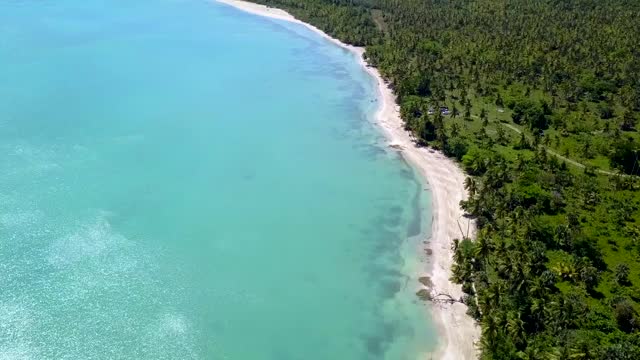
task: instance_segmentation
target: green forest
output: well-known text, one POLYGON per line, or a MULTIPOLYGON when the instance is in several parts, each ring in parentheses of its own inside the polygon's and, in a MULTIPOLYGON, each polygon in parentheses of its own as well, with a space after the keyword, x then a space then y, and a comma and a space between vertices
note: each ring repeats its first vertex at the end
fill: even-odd
POLYGON ((423 145, 433 147, 456 159, 471 177, 465 182, 471 198, 460 205, 478 224, 476 239, 456 239, 452 281, 462 284, 470 313, 482 328, 481 359, 640 359, 640 183, 636 175, 640 175, 638 121, 640 117, 640 0, 457 0, 252 0, 259 3, 282 8, 349 44, 365 46, 368 62, 377 67, 396 92, 406 126, 423 145), (440 107, 449 107, 449 115, 439 111, 440 107))

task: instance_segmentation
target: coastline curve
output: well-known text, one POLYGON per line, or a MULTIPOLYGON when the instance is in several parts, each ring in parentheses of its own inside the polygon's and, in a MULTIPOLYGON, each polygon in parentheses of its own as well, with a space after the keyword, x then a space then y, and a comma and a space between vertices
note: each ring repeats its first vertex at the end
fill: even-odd
MULTIPOLYGON (((431 234, 428 247, 432 250, 431 269, 423 269, 437 291, 449 294, 455 298, 462 298, 462 287, 449 281, 453 259, 452 241, 460 235, 459 221, 463 218, 464 213, 458 204, 468 196, 463 183, 467 177, 457 164, 440 152, 435 150, 416 146, 413 138, 404 128, 394 93, 382 77, 378 70, 368 64, 364 58, 365 49, 346 44, 328 35, 314 26, 297 19, 286 11, 240 0, 215 0, 216 2, 227 5, 252 14, 302 25, 338 46, 348 50, 356 55, 362 68, 376 81, 378 97, 381 101, 374 118, 376 125, 380 127, 388 142, 389 146, 395 148, 429 185, 432 196, 433 215, 431 234)), ((467 307, 461 303, 447 304, 439 304, 431 303, 430 308, 439 335, 437 348, 431 358, 449 360, 476 359, 478 353, 475 345, 480 336, 479 328, 473 319, 466 314, 467 307)), ((475 232, 474 222, 468 222, 469 236, 473 239, 475 232)))

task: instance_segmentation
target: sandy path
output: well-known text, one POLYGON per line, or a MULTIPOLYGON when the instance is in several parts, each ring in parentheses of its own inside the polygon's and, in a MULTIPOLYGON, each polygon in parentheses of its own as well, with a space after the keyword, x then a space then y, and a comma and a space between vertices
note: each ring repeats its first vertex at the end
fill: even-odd
MULTIPOLYGON (((458 203, 468 196, 463 186, 466 176, 457 164, 439 152, 424 148, 416 147, 409 133, 404 130, 395 96, 376 69, 367 65, 363 58, 364 49, 348 45, 330 37, 317 28, 296 19, 285 11, 239 0, 217 0, 217 1, 257 15, 298 23, 310 29, 336 44, 357 54, 363 67, 377 80, 381 104, 376 116, 376 123, 380 126, 394 148, 398 149, 409 163, 416 168, 429 184, 432 197, 433 226, 429 245, 432 250, 432 269, 425 269, 425 275, 430 277, 436 292, 447 293, 458 299, 463 295, 461 287, 449 281, 451 265, 453 261, 451 247, 453 239, 461 237, 459 222, 463 230, 467 230, 467 222, 458 203)), ((466 315, 466 305, 457 303, 452 305, 438 304, 430 305, 435 323, 438 327, 440 345, 436 352, 430 357, 435 359, 458 360, 478 358, 475 343, 479 338, 480 331, 473 319, 466 315)), ((474 234, 474 225, 470 224, 470 236, 474 234)))

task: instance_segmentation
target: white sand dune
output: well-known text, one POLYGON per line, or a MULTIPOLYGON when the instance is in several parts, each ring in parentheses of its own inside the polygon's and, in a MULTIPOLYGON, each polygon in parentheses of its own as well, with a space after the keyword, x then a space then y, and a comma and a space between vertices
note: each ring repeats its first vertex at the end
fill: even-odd
MULTIPOLYGON (((453 259, 452 245, 453 239, 461 237, 460 229, 466 232, 468 226, 472 237, 475 231, 473 223, 469 224, 459 204, 467 195, 464 185, 466 176, 456 163, 438 151, 416 146, 410 134, 404 129, 394 93, 384 81, 378 70, 368 65, 363 58, 364 48, 347 45, 329 36, 317 28, 295 18, 285 11, 239 0, 217 0, 217 1, 250 13, 300 24, 316 32, 334 43, 355 53, 359 56, 362 65, 377 81, 381 104, 376 116, 376 121, 387 137, 390 145, 399 150, 406 160, 419 171, 429 184, 432 195, 433 226, 429 246, 432 251, 432 269, 425 269, 425 275, 429 276, 436 291, 449 294, 458 299, 463 295, 461 287, 449 281, 453 259)), ((474 320, 466 315, 466 306, 462 304, 432 304, 430 307, 439 330, 440 345, 434 354, 430 354, 426 358, 453 360, 474 359, 478 356, 475 344, 479 338, 480 331, 474 320)))

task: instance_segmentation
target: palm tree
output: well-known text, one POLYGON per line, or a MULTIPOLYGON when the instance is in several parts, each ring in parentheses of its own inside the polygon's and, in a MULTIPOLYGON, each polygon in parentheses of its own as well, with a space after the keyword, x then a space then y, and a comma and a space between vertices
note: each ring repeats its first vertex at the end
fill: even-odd
POLYGON ((483 317, 481 324, 482 335, 483 334, 480 344, 483 350, 489 350, 493 349, 495 342, 498 338, 499 330, 501 327, 498 320, 495 315, 488 315, 483 317))
POLYGON ((525 340, 525 336, 524 323, 521 319, 521 315, 513 311, 507 312, 506 327, 507 333, 516 344, 522 344, 525 340))
POLYGON ((485 263, 489 260, 492 248, 490 240, 484 229, 480 234, 478 234, 477 238, 474 244, 474 250, 473 254, 474 258, 478 260, 478 263, 485 263))
POLYGON ((468 191, 469 195, 470 199, 471 198, 475 197, 477 190, 477 185, 476 181, 472 178, 468 176, 465 180, 464 185, 465 189, 468 191))

